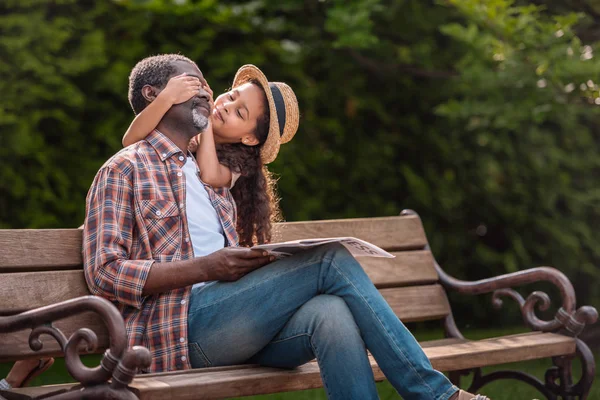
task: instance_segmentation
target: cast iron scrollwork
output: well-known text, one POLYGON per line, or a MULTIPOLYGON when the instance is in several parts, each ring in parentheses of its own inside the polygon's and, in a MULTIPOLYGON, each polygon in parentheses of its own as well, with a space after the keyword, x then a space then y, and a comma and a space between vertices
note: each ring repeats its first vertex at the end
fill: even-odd
MULTIPOLYGON (((441 282, 443 286, 463 294, 475 295, 493 292, 493 303, 496 308, 502 306, 501 297, 509 297, 518 302, 525 323, 534 330, 546 332, 555 332, 561 329, 565 330, 575 337, 579 335, 586 325, 595 323, 598 319, 598 312, 594 307, 586 306, 576 309, 576 297, 574 288, 568 278, 559 270, 549 267, 538 267, 472 282, 459 280, 448 275, 436 262, 435 266, 441 282), (547 294, 537 291, 530 294, 526 300, 512 288, 541 281, 550 282, 559 289, 562 300, 562 305, 552 320, 544 321, 535 315, 536 307, 542 311, 547 310, 551 302, 547 294)), ((417 215, 413 210, 404 210, 401 215, 417 215)))
MULTIPOLYGON (((528 374, 517 371, 497 371, 483 376, 480 368, 464 371, 456 371, 450 374, 453 382, 459 384, 462 375, 472 372, 474 376, 470 391, 475 391, 492 381, 504 379, 515 379, 526 383, 535 388, 549 400, 555 400, 559 398, 571 400, 576 398, 586 400, 594 380, 596 367, 593 354, 585 343, 577 337, 587 325, 595 323, 598 319, 598 311, 589 305, 576 308, 576 297, 574 287, 566 276, 557 269, 549 267, 539 267, 491 278, 471 282, 459 280, 450 276, 435 262, 435 267, 442 285, 447 289, 451 289, 460 293, 472 295, 492 293, 492 303, 495 308, 503 307, 503 298, 511 298, 519 305, 522 317, 526 325, 534 331, 553 332, 569 335, 575 338, 576 346, 576 355, 568 355, 552 358, 553 366, 546 373, 545 380, 542 381, 528 374), (512 288, 542 281, 552 283, 560 292, 562 303, 552 320, 543 320, 536 315, 536 311, 547 311, 551 304, 550 298, 545 292, 533 291, 526 299, 512 288), (573 383, 572 374, 572 362, 576 357, 581 360, 582 368, 581 378, 577 383, 573 383)), ((463 338, 451 314, 445 319, 445 329, 447 337, 463 338)), ((419 215, 411 210, 404 210, 401 215, 419 215)))
POLYGON ((137 345, 127 351, 127 342, 124 322, 118 310, 108 300, 95 296, 84 296, 10 316, 0 317, 0 332, 13 332, 29 328, 33 329, 29 338, 30 347, 36 352, 44 348, 40 336, 44 334, 52 337, 57 341, 65 356, 65 364, 68 371, 74 379, 81 383, 81 387, 69 392, 64 392, 49 398, 56 399, 75 399, 84 397, 88 399, 112 398, 117 399, 137 399, 135 395, 126 389, 139 369, 149 367, 151 360, 150 352, 145 348, 137 345), (88 352, 95 351, 98 346, 98 339, 96 334, 88 328, 80 328, 68 338, 59 330, 50 324, 54 321, 84 312, 93 311, 99 315, 108 329, 110 344, 103 357, 99 366, 90 368, 83 364, 80 357, 80 350, 82 343, 88 352))

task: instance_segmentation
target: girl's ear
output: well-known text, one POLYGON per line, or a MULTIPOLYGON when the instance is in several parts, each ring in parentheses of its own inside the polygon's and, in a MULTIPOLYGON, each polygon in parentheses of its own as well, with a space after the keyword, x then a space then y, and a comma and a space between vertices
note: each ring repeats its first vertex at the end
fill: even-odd
POLYGON ((255 146, 259 144, 259 142, 255 135, 249 134, 250 135, 245 135, 241 140, 244 145, 251 146, 255 146))
POLYGON ((152 86, 150 85, 145 85, 142 89, 142 96, 149 102, 151 102, 156 99, 156 98, 160 92, 160 90, 158 90, 152 86))

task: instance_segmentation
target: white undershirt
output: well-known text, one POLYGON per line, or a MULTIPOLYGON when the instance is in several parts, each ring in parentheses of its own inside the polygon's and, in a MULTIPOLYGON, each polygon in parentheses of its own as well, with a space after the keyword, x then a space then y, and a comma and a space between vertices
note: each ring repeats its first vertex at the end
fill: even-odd
MULTIPOLYGON (((197 164, 192 157, 188 157, 185 164, 182 166, 182 170, 185 175, 186 187, 186 213, 188 224, 188 228, 195 258, 207 255, 225 247, 225 237, 221 223, 216 211, 211 202, 204 186, 199 177, 197 164)), ((198 283, 193 286, 201 286, 206 283, 198 283)))

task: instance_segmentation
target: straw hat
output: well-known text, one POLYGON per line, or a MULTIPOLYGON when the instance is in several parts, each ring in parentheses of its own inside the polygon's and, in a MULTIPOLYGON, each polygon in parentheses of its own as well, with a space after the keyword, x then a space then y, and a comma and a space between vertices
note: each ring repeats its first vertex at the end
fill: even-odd
POLYGON ((260 84, 265 92, 268 101, 270 117, 270 124, 267 138, 261 149, 261 159, 264 164, 268 164, 276 159, 281 144, 289 142, 295 136, 299 123, 299 109, 297 100, 293 91, 287 84, 280 82, 269 82, 260 69, 253 65, 249 64, 241 67, 236 73, 232 87, 236 87, 253 80, 260 84))

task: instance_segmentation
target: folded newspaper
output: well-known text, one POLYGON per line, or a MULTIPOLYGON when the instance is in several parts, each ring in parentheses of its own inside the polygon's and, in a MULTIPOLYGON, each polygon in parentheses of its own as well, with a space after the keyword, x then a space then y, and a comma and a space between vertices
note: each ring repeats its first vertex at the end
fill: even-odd
POLYGON ((338 237, 336 238, 327 238, 307 239, 276 243, 266 244, 254 246, 252 249, 265 250, 278 258, 287 257, 305 250, 326 244, 337 242, 345 246, 354 257, 378 257, 393 258, 396 257, 375 245, 366 241, 352 237, 338 237))

